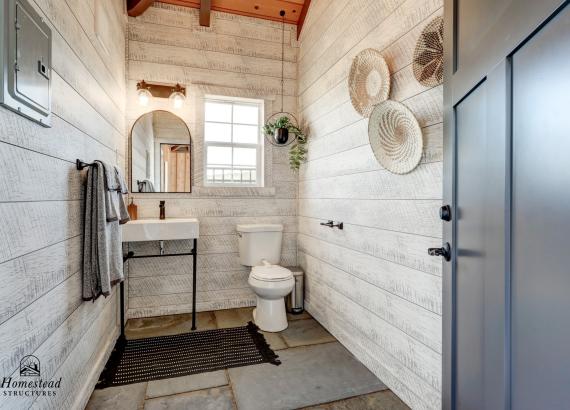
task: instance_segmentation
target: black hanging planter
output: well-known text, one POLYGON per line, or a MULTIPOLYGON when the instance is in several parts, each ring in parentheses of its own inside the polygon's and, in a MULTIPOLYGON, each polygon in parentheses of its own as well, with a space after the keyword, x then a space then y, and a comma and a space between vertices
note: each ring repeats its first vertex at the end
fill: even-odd
POLYGON ((281 60, 281 111, 275 112, 266 119, 265 125, 263 128, 263 133, 267 141, 271 144, 275 146, 283 147, 291 144, 297 140, 297 134, 295 131, 298 127, 298 122, 293 114, 283 111, 284 83, 284 67, 285 33, 285 11, 281 10, 279 14, 282 19, 282 33, 281 49, 282 53, 281 60))
POLYGON ((285 145, 288 142, 289 138, 289 129, 287 128, 276 128, 274 132, 274 138, 277 144, 281 145, 285 145))

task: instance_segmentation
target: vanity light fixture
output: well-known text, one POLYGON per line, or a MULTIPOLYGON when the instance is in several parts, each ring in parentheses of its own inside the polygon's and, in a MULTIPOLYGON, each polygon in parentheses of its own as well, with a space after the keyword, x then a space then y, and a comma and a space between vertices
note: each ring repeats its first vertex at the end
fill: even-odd
POLYGON ((137 95, 138 101, 141 106, 147 106, 149 102, 152 97, 152 94, 149 89, 150 88, 144 80, 138 83, 137 84, 137 95))
POLYGON ((148 83, 143 80, 137 83, 137 95, 139 104, 146 107, 152 97, 163 98, 169 98, 174 109, 180 109, 183 105, 186 98, 186 88, 177 83, 174 86, 161 84, 148 83))
POLYGON ((185 93, 184 95, 185 90, 186 89, 179 85, 181 84, 176 84, 176 85, 169 97, 169 98, 174 109, 180 109, 183 105, 186 98, 185 93))

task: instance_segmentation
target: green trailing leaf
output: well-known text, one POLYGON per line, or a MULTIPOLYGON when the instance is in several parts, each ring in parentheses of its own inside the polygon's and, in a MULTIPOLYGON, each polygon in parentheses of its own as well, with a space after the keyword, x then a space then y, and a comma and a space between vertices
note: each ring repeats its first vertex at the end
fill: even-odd
POLYGON ((269 137, 273 137, 277 129, 283 128, 287 128, 289 132, 296 136, 296 141, 290 149, 289 156, 289 161, 291 169, 298 170, 300 166, 306 159, 307 149, 306 147, 307 137, 301 129, 291 123, 290 118, 286 116, 281 116, 274 123, 268 122, 263 128, 263 133, 269 137))

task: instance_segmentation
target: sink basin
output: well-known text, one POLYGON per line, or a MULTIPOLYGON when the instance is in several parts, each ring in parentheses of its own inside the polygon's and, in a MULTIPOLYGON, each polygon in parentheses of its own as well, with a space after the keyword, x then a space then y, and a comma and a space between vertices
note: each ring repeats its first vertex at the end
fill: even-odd
POLYGON ((178 240, 198 238, 199 234, 199 223, 197 219, 193 218, 168 218, 163 220, 157 219, 143 219, 130 221, 123 225, 121 225, 122 229, 122 242, 150 241, 169 240, 178 240))

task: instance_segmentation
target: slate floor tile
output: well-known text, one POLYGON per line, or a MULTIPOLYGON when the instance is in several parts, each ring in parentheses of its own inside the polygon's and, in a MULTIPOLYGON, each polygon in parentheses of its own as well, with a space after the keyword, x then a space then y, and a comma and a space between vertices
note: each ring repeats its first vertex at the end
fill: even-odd
POLYGON ((254 308, 252 307, 244 307, 246 308, 241 308, 225 310, 221 310, 213 312, 215 316, 216 321, 218 328, 227 328, 243 326, 248 322, 253 320, 252 312, 254 308))
POLYGON ((290 321, 288 328, 281 332, 281 335, 289 347, 293 347, 323 343, 334 342, 336 339, 329 333, 314 319, 306 319, 304 320, 300 320, 290 321))
POLYGON ((146 393, 146 398, 152 398, 199 390, 222 386, 228 384, 225 370, 219 370, 217 371, 209 372, 186 376, 152 381, 148 382, 148 385, 146 393))
POLYGON ((111 409, 116 410, 137 410, 142 408, 145 396, 147 385, 146 383, 138 383, 123 386, 113 387, 105 388, 107 389, 94 390, 86 407, 86 410, 107 410, 111 409))
POLYGON ((308 407, 302 410, 409 410, 411 409, 390 390, 383 391, 355 397, 335 402, 312 407, 308 407))
POLYGON ((221 387, 206 390, 202 390, 194 392, 162 397, 158 398, 150 399, 145 402, 144 410, 232 410, 236 409, 230 387, 221 387))
MULTIPOLYGON (((156 317, 129 319, 125 329, 127 339, 135 339, 159 336, 178 334, 191 331, 191 314, 179 314, 177 315, 169 315, 156 317)), ((197 312, 197 320, 198 330, 207 330, 216 328, 215 318, 212 312, 197 312)))
POLYGON ((278 353, 283 363, 279 366, 268 364, 228 369, 228 373, 239 410, 271 410, 294 409, 343 399, 386 389, 385 385, 378 380, 374 375, 340 344, 336 342, 321 345, 307 346, 283 350, 278 353))
POLYGON ((306 311, 301 312, 303 313, 297 314, 287 313, 287 317, 288 321, 293 321, 298 320, 309 319, 313 317, 306 311))

